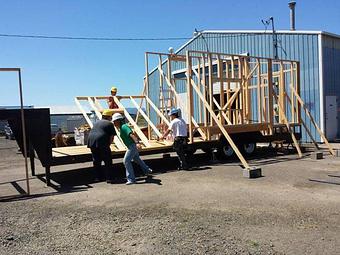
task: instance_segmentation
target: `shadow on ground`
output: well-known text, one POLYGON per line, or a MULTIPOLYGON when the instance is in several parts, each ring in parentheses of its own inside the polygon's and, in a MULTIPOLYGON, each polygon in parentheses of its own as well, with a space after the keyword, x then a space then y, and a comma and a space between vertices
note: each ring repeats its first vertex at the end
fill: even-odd
MULTIPOLYGON (((32 198, 42 197, 74 192, 81 192, 92 188, 94 183, 103 181, 95 181, 95 175, 92 167, 85 167, 87 168, 69 169, 51 173, 51 187, 55 190, 52 192, 32 195, 27 198, 25 191, 15 182, 11 182, 12 186, 18 191, 19 195, 8 197, 1 197, 0 202, 6 202, 32 198)), ((143 176, 140 168, 136 165, 134 165, 135 173, 139 184, 145 184, 162 185, 161 180, 161 174, 166 172, 177 171, 178 161, 177 157, 164 157, 160 156, 160 158, 152 159, 146 159, 145 161, 154 172, 152 176, 148 177, 143 176)), ((296 152, 291 149, 278 152, 278 151, 272 148, 263 147, 258 149, 254 156, 247 158, 252 166, 258 166, 278 163, 284 161, 295 160, 298 158, 290 155, 296 152)), ((192 169, 186 171, 205 171, 211 169, 211 166, 216 165, 223 165, 227 164, 233 166, 241 166, 237 158, 225 159, 205 153, 196 153, 188 159, 192 169)), ((112 185, 125 183, 125 169, 123 163, 117 163, 113 165, 110 177, 113 181, 112 185)), ((45 176, 43 174, 35 176, 40 180, 45 183, 45 176)), ((72 167, 72 165, 67 166, 72 167)))

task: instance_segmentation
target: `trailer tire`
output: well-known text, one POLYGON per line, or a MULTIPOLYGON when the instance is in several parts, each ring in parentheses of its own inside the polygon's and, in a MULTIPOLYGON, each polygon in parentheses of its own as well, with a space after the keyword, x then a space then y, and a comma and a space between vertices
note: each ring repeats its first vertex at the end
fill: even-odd
POLYGON ((231 146, 227 143, 223 143, 219 149, 218 151, 218 155, 221 157, 226 159, 231 158, 235 155, 235 153, 231 146))
POLYGON ((242 151, 245 155, 250 156, 254 154, 256 150, 256 144, 255 142, 252 142, 248 143, 244 143, 242 146, 242 151))

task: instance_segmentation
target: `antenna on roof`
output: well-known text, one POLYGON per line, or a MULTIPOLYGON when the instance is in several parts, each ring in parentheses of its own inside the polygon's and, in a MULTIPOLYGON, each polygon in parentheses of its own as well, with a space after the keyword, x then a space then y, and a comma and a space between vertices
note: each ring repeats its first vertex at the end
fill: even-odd
POLYGON ((277 36, 274 25, 274 17, 271 16, 269 19, 265 20, 261 20, 265 27, 265 33, 267 30, 267 25, 268 27, 271 23, 272 24, 272 28, 273 42, 273 51, 274 59, 278 59, 278 43, 277 36))

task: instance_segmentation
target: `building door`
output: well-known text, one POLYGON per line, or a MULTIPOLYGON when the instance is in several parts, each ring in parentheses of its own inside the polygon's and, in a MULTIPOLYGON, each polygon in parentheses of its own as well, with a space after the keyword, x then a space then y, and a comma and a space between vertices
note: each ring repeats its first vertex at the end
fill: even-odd
POLYGON ((338 122, 337 115, 337 103, 336 96, 326 96, 326 114, 325 118, 326 130, 326 136, 328 140, 333 141, 336 139, 337 133, 338 122))

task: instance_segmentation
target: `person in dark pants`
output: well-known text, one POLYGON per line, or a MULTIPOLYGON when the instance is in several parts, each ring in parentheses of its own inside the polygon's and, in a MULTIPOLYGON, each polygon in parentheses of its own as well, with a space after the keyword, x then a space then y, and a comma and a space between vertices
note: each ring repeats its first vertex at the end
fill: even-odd
POLYGON ((180 166, 179 164, 178 170, 188 170, 189 168, 186 158, 185 153, 185 149, 187 145, 187 139, 188 141, 187 132, 187 125, 185 121, 180 117, 180 113, 179 109, 172 109, 170 112, 171 121, 169 126, 166 132, 163 134, 162 139, 166 139, 164 138, 167 137, 170 132, 172 132, 174 139, 173 148, 177 154, 178 155, 180 166))
POLYGON ((101 180, 101 162, 104 161, 104 165, 106 182, 111 183, 112 181, 110 177, 110 171, 112 166, 112 162, 111 151, 110 146, 113 141, 114 136, 116 133, 113 123, 111 121, 113 112, 110 110, 104 110, 102 114, 102 119, 96 122, 90 132, 88 138, 87 147, 91 149, 93 159, 93 163, 97 180, 101 180))

